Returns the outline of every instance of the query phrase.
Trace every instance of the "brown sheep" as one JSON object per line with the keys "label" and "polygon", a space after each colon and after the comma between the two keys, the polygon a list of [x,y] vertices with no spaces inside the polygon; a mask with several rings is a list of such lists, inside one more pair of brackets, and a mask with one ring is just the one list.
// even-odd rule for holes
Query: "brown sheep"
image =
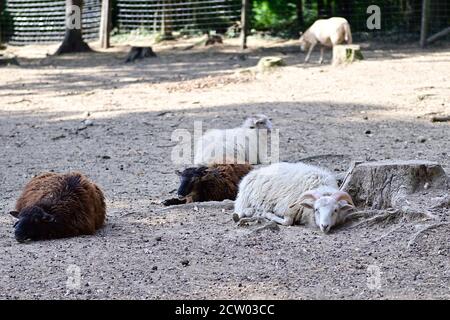
{"label": "brown sheep", "polygon": [[252,170],[252,166],[248,164],[216,164],[208,167],[204,166],[187,168],[183,172],[175,171],[180,177],[181,183],[178,192],[178,198],[167,199],[162,204],[168,206],[194,202],[215,201],[222,201],[226,199],[234,200],[237,194],[239,182],[246,174]]}
{"label": "brown sheep", "polygon": [[65,174],[45,173],[35,177],[26,185],[16,204],[15,211],[9,212],[19,220],[14,224],[16,241],[22,242],[68,237],[82,235],[91,235],[104,224],[106,214],[104,196],[101,190],[83,174],[74,172]]}

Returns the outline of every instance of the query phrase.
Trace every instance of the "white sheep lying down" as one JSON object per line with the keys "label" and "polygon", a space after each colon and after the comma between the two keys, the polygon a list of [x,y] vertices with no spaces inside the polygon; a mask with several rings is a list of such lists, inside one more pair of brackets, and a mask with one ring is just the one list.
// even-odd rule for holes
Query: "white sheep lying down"
{"label": "white sheep lying down", "polygon": [[260,114],[252,117],[248,117],[240,127],[229,129],[216,129],[208,130],[196,143],[194,162],[195,165],[230,164],[243,164],[247,163],[252,164],[259,164],[264,162],[267,155],[268,139],[268,135],[272,128],[272,124],[269,118],[264,115]]}
{"label": "white sheep lying down", "polygon": [[243,222],[264,218],[283,225],[306,224],[317,225],[325,234],[334,226],[343,222],[347,213],[354,208],[353,201],[347,193],[339,191],[336,179],[331,173],[321,168],[301,163],[278,163],[254,170],[243,178],[239,185],[239,191],[235,203],[235,212],[233,216],[234,220]]}

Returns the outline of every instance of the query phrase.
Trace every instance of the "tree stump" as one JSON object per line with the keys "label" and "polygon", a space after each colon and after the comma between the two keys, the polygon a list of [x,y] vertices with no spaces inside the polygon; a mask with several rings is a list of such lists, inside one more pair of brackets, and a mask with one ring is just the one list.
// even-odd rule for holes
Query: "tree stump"
{"label": "tree stump", "polygon": [[279,57],[264,57],[259,60],[259,61],[257,65],[257,68],[259,72],[263,72],[268,71],[274,68],[275,68],[286,65],[283,59]]}
{"label": "tree stump", "polygon": [[126,63],[130,62],[134,62],[137,59],[141,59],[151,57],[157,57],[157,56],[152,49],[152,47],[142,47],[132,46],[125,60]]}
{"label": "tree stump", "polygon": [[438,164],[434,162],[414,160],[408,161],[398,161],[384,160],[386,161],[367,162],[356,164],[343,182],[341,189],[349,193],[352,197],[356,206],[366,208],[377,210],[390,208],[399,209],[406,213],[409,211],[421,212],[425,211],[432,206],[431,198],[448,201],[450,182],[449,178],[442,167]]}
{"label": "tree stump", "polygon": [[0,55],[0,66],[5,65],[14,65],[19,66],[19,64],[17,60],[14,56],[5,56],[1,54]]}
{"label": "tree stump", "polygon": [[351,63],[358,60],[363,60],[364,58],[363,56],[359,45],[335,45],[333,48],[333,56],[332,61],[333,59],[333,65],[336,65],[346,63]]}

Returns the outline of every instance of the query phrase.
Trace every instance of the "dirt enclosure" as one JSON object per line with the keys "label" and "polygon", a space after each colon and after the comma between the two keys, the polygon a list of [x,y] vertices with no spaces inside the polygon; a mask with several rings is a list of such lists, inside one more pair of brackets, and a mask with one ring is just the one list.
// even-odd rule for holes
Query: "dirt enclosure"
{"label": "dirt enclosure", "polygon": [[[187,129],[192,133],[194,120],[202,120],[205,129],[238,126],[246,115],[263,112],[273,118],[274,127],[280,129],[280,160],[292,162],[309,157],[308,162],[326,167],[338,174],[345,172],[352,160],[425,159],[438,162],[450,173],[450,123],[431,123],[429,116],[450,113],[450,51],[448,46],[421,51],[412,46],[394,47],[362,46],[366,60],[346,66],[305,64],[295,42],[250,40],[251,48],[244,54],[238,53],[235,41],[227,40],[223,46],[185,50],[186,42],[165,43],[152,47],[159,56],[128,64],[122,63],[128,49],[120,45],[105,51],[57,58],[48,56],[57,46],[37,46],[7,49],[19,57],[20,66],[0,67],[0,139],[2,145],[0,163],[0,233],[0,298],[55,299],[89,298],[136,299],[220,298],[257,299],[351,299],[450,299],[450,226],[445,224],[424,233],[409,247],[409,239],[430,222],[420,221],[341,227],[326,236],[317,230],[299,226],[253,232],[253,227],[237,227],[231,218],[232,211],[219,209],[160,210],[159,201],[173,196],[178,182],[170,156],[174,143],[170,136],[175,129]],[[94,236],[23,244],[18,244],[13,237],[13,218],[6,213],[12,209],[22,187],[33,175],[50,170],[61,172],[79,169],[102,186],[107,196],[108,218],[106,226]],[[238,71],[255,65],[262,56],[283,56],[287,65],[274,72],[254,75]],[[449,221],[449,207],[443,206],[432,211],[443,221]],[[72,284],[74,266],[80,271],[81,283]],[[311,61],[318,61],[317,51]]]}

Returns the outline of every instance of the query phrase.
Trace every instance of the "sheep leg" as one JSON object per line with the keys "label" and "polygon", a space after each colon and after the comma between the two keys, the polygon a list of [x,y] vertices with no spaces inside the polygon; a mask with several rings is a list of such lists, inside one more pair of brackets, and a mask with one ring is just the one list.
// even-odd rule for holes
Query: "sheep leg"
{"label": "sheep leg", "polygon": [[170,198],[172,199],[167,199],[162,202],[162,205],[166,206],[177,205],[184,204],[186,203],[186,199]]}
{"label": "sheep leg", "polygon": [[270,212],[265,212],[263,216],[270,220],[282,225],[287,226],[293,225],[294,220],[290,217],[280,217]]}
{"label": "sheep leg", "polygon": [[325,49],[323,45],[322,47],[321,45],[320,52],[319,64],[323,64],[324,50]]}
{"label": "sheep leg", "polygon": [[307,56],[305,58],[305,62],[306,64],[309,60],[311,54],[313,50],[316,45],[314,42],[313,45],[312,43],[308,50]]}

